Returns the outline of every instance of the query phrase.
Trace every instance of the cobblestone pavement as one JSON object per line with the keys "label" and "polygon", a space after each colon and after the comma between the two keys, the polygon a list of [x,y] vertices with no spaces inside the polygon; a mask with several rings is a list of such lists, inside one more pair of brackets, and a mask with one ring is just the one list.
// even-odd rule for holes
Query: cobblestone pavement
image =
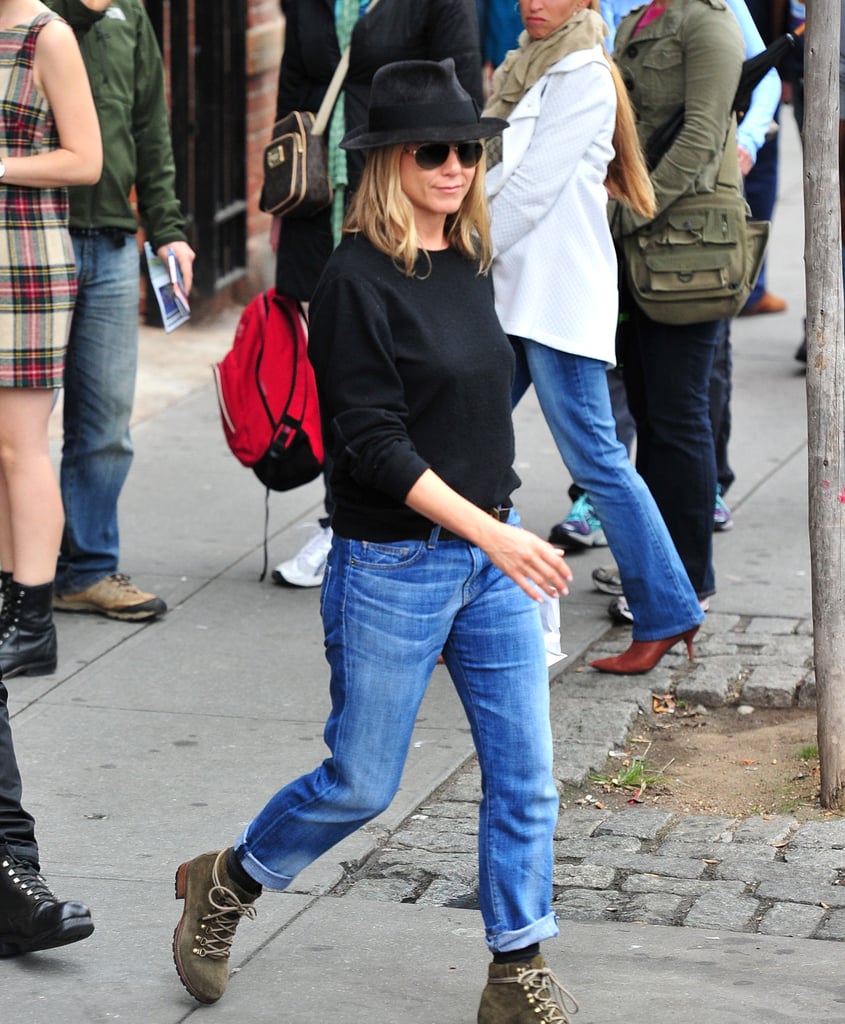
{"label": "cobblestone pavement", "polygon": [[[577,807],[561,809],[555,840],[554,908],[562,920],[634,922],[845,941],[845,820],[800,824],[790,817],[736,819],[701,815],[679,816],[669,811],[633,807],[620,812]],[[807,621],[709,615],[696,646],[700,661],[689,664],[682,646],[646,677],[600,676],[585,666],[592,657],[624,649],[631,637],[625,629],[614,629],[554,678],[551,691],[557,779],[564,786],[579,786],[592,771],[603,769],[609,750],[623,743],[636,718],[651,713],[651,694],[673,692],[677,698],[711,707],[745,703],[761,707],[813,706],[812,638]],[[405,822],[361,869],[349,875],[341,890],[376,900],[470,908],[477,906],[476,817],[481,791],[477,763],[472,759]]]}

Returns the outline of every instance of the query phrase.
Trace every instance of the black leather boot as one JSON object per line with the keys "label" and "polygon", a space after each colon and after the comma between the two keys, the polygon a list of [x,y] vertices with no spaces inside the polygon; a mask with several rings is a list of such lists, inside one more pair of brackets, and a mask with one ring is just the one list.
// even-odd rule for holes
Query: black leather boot
{"label": "black leather boot", "polygon": [[12,580],[4,587],[2,615],[0,619],[0,675],[5,679],[24,674],[43,675],[53,673],[57,666],[57,643],[52,611],[53,583],[29,587]]}
{"label": "black leather boot", "polygon": [[58,901],[39,872],[33,865],[15,858],[7,848],[0,847],[0,958],[62,946],[88,937],[94,929],[89,908],[82,903],[69,901]]}

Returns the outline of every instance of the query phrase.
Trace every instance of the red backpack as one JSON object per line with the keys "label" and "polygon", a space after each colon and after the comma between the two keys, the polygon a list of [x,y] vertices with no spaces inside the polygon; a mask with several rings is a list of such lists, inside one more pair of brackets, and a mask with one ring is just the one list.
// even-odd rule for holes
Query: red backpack
{"label": "red backpack", "polygon": [[270,490],[284,491],[305,484],[319,475],[324,461],[324,451],[315,378],[307,353],[307,320],[301,305],[271,288],[252,299],[244,309],[238,323],[232,347],[222,361],[212,365],[223,428],[229,447],[241,463],[251,468],[266,488],[265,501],[264,563],[260,579],[265,579],[268,562],[267,538]]}
{"label": "red backpack", "polygon": [[314,373],[307,356],[307,320],[301,305],[271,289],[259,294],[244,308],[237,327],[232,348],[213,368],[224,433],[230,448],[241,463],[251,468],[267,489],[282,491],[294,488],[312,480],[320,473],[324,458],[324,451]]}

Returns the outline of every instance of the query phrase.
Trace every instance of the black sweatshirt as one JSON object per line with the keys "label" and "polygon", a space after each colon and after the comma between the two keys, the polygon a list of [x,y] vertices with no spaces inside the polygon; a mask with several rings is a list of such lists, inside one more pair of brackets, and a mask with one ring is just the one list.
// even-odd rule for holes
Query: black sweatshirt
{"label": "black sweatshirt", "polygon": [[326,445],[333,462],[331,485],[336,506],[331,525],[341,537],[384,542],[426,536],[433,524],[404,504],[407,493],[428,467],[465,498],[484,509],[507,503],[520,481],[513,469],[514,447],[511,413],[511,388],[514,366],[513,352],[495,314],[491,278],[478,276],[476,263],[451,250],[430,252],[430,273],[424,253],[417,264],[417,276],[409,277],[362,235],[346,236],[330,258],[310,306],[309,354],[316,374]]}

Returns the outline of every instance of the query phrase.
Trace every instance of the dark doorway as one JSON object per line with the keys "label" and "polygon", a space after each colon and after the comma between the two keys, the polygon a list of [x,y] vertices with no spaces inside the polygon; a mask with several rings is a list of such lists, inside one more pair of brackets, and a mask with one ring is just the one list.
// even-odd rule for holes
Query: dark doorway
{"label": "dark doorway", "polygon": [[171,121],[177,179],[176,186],[188,223],[189,240],[197,254],[194,273],[194,296],[211,297],[246,273],[247,212],[245,155],[246,144],[245,43],[248,0],[147,0],[146,8],[159,39],[168,72],[171,100]]}

